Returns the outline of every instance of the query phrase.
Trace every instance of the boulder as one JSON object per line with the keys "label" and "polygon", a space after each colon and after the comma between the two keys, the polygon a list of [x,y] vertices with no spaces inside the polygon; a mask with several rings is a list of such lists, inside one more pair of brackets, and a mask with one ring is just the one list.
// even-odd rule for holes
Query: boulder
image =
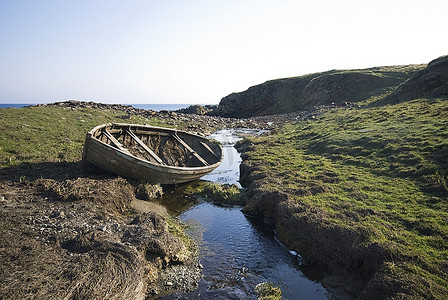
{"label": "boulder", "polygon": [[400,85],[394,93],[389,98],[391,101],[396,103],[421,98],[431,98],[448,97],[448,55],[437,58],[430,62],[426,68],[416,73],[409,79]]}

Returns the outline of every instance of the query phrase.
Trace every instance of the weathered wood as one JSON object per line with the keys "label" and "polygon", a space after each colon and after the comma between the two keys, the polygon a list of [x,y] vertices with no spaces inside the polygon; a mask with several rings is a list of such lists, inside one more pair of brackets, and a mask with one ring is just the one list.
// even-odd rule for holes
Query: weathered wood
{"label": "weathered wood", "polygon": [[124,152],[131,154],[128,149],[125,148],[113,135],[108,132],[106,128],[103,129],[103,134],[119,149]]}
{"label": "weathered wood", "polygon": [[[198,135],[172,129],[149,126],[143,125],[110,123],[97,126],[87,133],[83,151],[83,165],[88,164],[111,173],[117,174],[124,177],[145,180],[152,183],[169,184],[177,184],[199,179],[219,166],[223,158],[221,145],[213,143],[205,138]],[[184,155],[191,153],[196,153],[201,159],[187,160],[188,166],[162,165],[158,163],[149,156],[150,160],[137,154],[131,154],[129,150],[133,150],[127,144],[137,140],[131,136],[133,134],[144,144],[150,149],[144,141],[148,141],[160,134],[163,135],[161,139],[174,138],[180,142],[173,145],[169,142],[165,145],[171,145],[175,147],[183,146],[188,150],[182,155],[181,159],[185,159]],[[145,132],[137,136],[135,132]],[[165,149],[168,154],[171,149]],[[202,144],[203,143],[208,146],[210,150]],[[128,135],[127,130],[133,133]],[[206,166],[201,160],[207,162]]]}
{"label": "weathered wood", "polygon": [[202,163],[205,165],[203,166],[209,166],[209,163],[206,161],[194,150],[184,141],[178,136],[176,132],[173,135],[174,138],[190,152]]}
{"label": "weathered wood", "polygon": [[[147,131],[149,130],[133,129],[132,128],[132,132],[137,135],[141,135],[154,136],[158,135],[159,136],[169,137],[172,136],[172,133],[168,132],[158,132],[153,130]],[[108,130],[109,133],[114,134],[118,134],[122,132],[122,128],[112,128]]]}
{"label": "weathered wood", "polygon": [[199,141],[202,146],[206,149],[212,154],[216,157],[218,158],[212,149],[205,143],[201,141]]}
{"label": "weathered wood", "polygon": [[144,143],[131,131],[129,129],[125,132],[132,138],[155,160],[160,164],[162,165],[166,165],[160,157],[154,152]]}

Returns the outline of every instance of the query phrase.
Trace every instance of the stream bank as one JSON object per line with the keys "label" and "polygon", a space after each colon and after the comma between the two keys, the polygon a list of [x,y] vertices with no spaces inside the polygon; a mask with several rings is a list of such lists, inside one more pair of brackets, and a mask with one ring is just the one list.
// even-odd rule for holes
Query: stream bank
{"label": "stream bank", "polygon": [[[300,255],[288,249],[279,242],[273,228],[258,218],[249,217],[241,212],[242,206],[223,206],[218,203],[211,203],[209,199],[190,195],[200,181],[176,187],[173,191],[168,191],[156,202],[165,206],[167,210],[188,225],[189,233],[199,243],[199,254],[200,262],[203,267],[202,277],[196,290],[186,293],[179,293],[168,296],[163,299],[256,299],[255,287],[259,284],[265,282],[271,282],[282,289],[283,299],[296,299],[300,297],[307,299],[338,299],[333,293],[325,289],[320,282],[323,278],[320,270],[312,265],[305,265],[300,259]],[[223,130],[214,134],[214,138],[220,140],[224,147],[224,160],[221,166],[203,179],[223,184],[239,184],[239,165],[241,161],[240,155],[233,146],[242,136],[255,133],[250,131]]]}

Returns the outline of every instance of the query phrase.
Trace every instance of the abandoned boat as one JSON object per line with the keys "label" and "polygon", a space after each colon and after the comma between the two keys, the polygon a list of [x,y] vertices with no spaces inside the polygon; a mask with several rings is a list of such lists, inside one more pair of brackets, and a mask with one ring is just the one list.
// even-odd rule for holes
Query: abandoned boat
{"label": "abandoned boat", "polygon": [[133,124],[110,123],[97,126],[87,133],[84,145],[82,160],[84,169],[91,165],[106,171],[128,178],[144,180],[151,183],[170,184],[182,183],[198,179],[215,169],[222,162],[223,156],[222,147],[220,143],[195,134],[173,129]]}

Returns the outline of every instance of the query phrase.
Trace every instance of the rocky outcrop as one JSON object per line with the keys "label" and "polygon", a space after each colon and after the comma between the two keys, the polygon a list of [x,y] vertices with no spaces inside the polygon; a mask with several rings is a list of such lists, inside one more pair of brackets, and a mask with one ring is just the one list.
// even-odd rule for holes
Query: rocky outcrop
{"label": "rocky outcrop", "polygon": [[448,55],[436,59],[430,62],[426,68],[416,73],[409,79],[400,85],[397,89],[389,98],[393,103],[407,101],[420,98],[431,98],[448,97]]}
{"label": "rocky outcrop", "polygon": [[217,105],[190,105],[189,107],[181,109],[175,111],[176,113],[191,114],[204,115],[208,113],[217,108]]}
{"label": "rocky outcrop", "polygon": [[412,76],[416,70],[420,70],[424,66],[416,65],[409,66],[381,67],[358,70],[332,70],[325,72],[296,77],[273,80],[251,87],[245,91],[231,94],[221,99],[219,106],[209,115],[238,118],[244,118],[298,111],[312,110],[313,106],[339,104],[346,102],[356,102],[364,100],[376,95],[380,95],[389,89],[395,87]]}
{"label": "rocky outcrop", "polygon": [[311,78],[306,77],[304,78],[290,78],[268,81],[262,84],[254,86],[243,92],[237,93],[233,93],[223,98],[220,102],[217,108],[210,114],[217,116],[239,118],[277,114],[300,110],[297,99],[303,92]]}
{"label": "rocky outcrop", "polygon": [[312,79],[303,90],[301,97],[301,107],[311,107],[315,105],[321,105],[333,103],[338,104],[348,101],[355,102],[365,99],[365,93],[374,92],[379,88],[383,88],[386,84],[385,80],[376,74],[353,72],[348,72],[346,73],[339,73],[320,76]]}
{"label": "rocky outcrop", "polygon": [[299,94],[300,95],[311,78],[305,77],[289,78],[268,81],[262,84],[250,87],[248,90],[238,93],[233,93],[223,98],[216,109],[210,115],[218,116],[240,118],[283,113],[300,110],[295,100]]}

